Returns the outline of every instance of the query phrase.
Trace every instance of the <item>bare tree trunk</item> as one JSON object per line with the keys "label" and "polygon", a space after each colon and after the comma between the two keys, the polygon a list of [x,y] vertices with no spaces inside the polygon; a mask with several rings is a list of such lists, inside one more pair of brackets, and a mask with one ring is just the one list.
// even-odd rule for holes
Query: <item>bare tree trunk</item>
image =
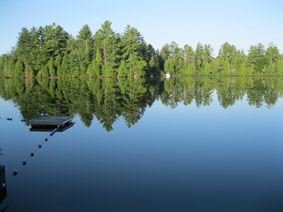
{"label": "bare tree trunk", "polygon": [[132,52],[130,50],[130,66],[131,68],[132,60]]}
{"label": "bare tree trunk", "polygon": [[134,73],[134,80],[136,83],[137,74],[135,70]]}
{"label": "bare tree trunk", "polygon": [[30,79],[30,75],[29,71],[25,68],[24,74],[26,79]]}
{"label": "bare tree trunk", "polygon": [[88,43],[86,39],[85,43],[86,41],[86,52],[88,52]]}
{"label": "bare tree trunk", "polygon": [[27,88],[30,83],[30,78],[29,73],[28,75],[26,69],[25,71],[25,87]]}
{"label": "bare tree trunk", "polygon": [[185,50],[184,55],[184,59],[185,67],[187,67],[187,54]]}
{"label": "bare tree trunk", "polygon": [[107,105],[106,106],[107,102],[106,104],[106,98],[107,92],[106,94],[106,89],[104,89],[104,106],[105,110]]}
{"label": "bare tree trunk", "polygon": [[230,74],[231,70],[231,65],[232,64],[228,63],[228,74]]}

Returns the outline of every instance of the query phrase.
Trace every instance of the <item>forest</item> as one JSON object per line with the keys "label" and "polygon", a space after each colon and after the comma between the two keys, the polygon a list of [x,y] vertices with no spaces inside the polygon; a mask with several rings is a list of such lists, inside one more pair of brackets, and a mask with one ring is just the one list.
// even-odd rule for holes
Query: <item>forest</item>
{"label": "forest", "polygon": [[122,34],[115,32],[111,27],[111,21],[105,21],[97,31],[93,34],[87,24],[83,26],[76,37],[73,36],[67,32],[59,25],[54,24],[41,27],[23,28],[19,34],[17,44],[9,54],[4,54],[0,56],[0,76],[4,77],[41,78],[64,78],[68,77],[77,78],[91,77],[96,78],[106,78],[147,77],[161,76],[165,73],[169,73],[173,76],[182,75],[283,75],[283,56],[280,52],[277,46],[271,43],[266,47],[261,43],[250,46],[247,55],[242,49],[237,49],[235,45],[225,42],[221,47],[216,57],[214,51],[211,45],[198,43],[195,49],[189,45],[184,45],[184,47],[179,47],[177,43],[173,42],[166,44],[159,50],[155,50],[151,44],[146,43],[141,34],[137,29],[128,25]]}
{"label": "forest", "polygon": [[98,120],[107,131],[113,130],[113,124],[119,119],[124,120],[126,125],[130,127],[137,123],[141,119],[147,108],[151,107],[155,101],[160,101],[163,105],[174,108],[180,105],[187,105],[194,104],[198,107],[205,107],[211,105],[213,101],[218,101],[221,106],[226,109],[239,101],[247,101],[250,106],[259,107],[265,106],[269,108],[276,104],[279,98],[283,96],[283,77],[234,77],[212,76],[210,77],[185,77],[173,78],[169,80],[162,80],[158,78],[147,79],[141,78],[134,79],[116,78],[99,79],[93,78],[67,79],[68,78],[56,79],[41,79],[35,78],[23,80],[18,78],[8,79],[0,78],[0,97],[5,100],[11,100],[18,107],[25,122],[29,126],[29,120],[39,117],[41,115],[69,115],[73,116],[78,115],[85,126],[90,127],[94,118]]}

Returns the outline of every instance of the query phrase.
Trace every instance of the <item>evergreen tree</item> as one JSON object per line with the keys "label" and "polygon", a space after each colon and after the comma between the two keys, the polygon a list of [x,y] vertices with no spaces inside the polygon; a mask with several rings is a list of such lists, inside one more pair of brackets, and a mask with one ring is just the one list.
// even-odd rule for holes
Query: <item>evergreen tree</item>
{"label": "evergreen tree", "polygon": [[232,65],[235,61],[236,56],[237,54],[237,50],[235,46],[230,44],[227,42],[225,42],[221,47],[219,51],[218,56],[219,57],[221,61],[224,66],[224,69],[225,71],[227,66],[227,70],[228,74],[231,74],[232,72]]}
{"label": "evergreen tree", "polygon": [[200,43],[198,43],[196,47],[195,53],[196,65],[197,70],[198,70],[202,69],[204,64],[203,65],[204,58],[204,54],[203,45]]}
{"label": "evergreen tree", "polygon": [[130,70],[130,75],[135,77],[144,75],[143,71],[147,64],[143,57],[144,56],[142,53],[143,48],[142,47],[143,39],[140,33],[134,28],[128,25],[126,28],[121,40],[122,51],[121,49],[123,61],[124,60],[125,60]]}
{"label": "evergreen tree", "polygon": [[112,23],[106,20],[99,30],[95,33],[94,40],[95,52],[99,51],[101,55],[103,60],[104,70],[106,69],[108,70],[113,68],[118,67],[118,57],[117,52],[119,51],[119,47],[117,43],[119,39],[119,35],[115,34],[116,33],[112,30],[111,25]]}
{"label": "evergreen tree", "polygon": [[111,22],[105,21],[97,32],[93,35],[88,25],[83,26],[76,37],[72,37],[59,25],[54,24],[39,28],[33,27],[29,30],[26,28],[22,28],[15,48],[11,53],[0,56],[0,76],[13,77],[31,77],[35,76],[42,77],[80,77],[84,76],[101,77],[130,76],[135,78],[139,76],[150,77],[158,75],[165,72],[169,72],[176,75],[185,74],[282,74],[283,59],[277,46],[270,44],[266,50],[262,43],[251,47],[247,55],[241,50],[237,50],[235,46],[225,42],[221,47],[216,57],[213,57],[213,48],[208,44],[203,45],[198,43],[194,52],[192,46],[186,45],[181,49],[176,42],[172,42],[163,46],[160,52],[155,50],[152,45],[146,43],[139,31],[135,28],[128,25],[122,35],[115,32],[111,27]]}
{"label": "evergreen tree", "polygon": [[93,40],[91,31],[88,25],[84,25],[80,31],[77,37],[78,46],[78,50],[80,65],[82,73],[83,74],[84,74],[88,66],[91,62],[91,58],[93,57]]}
{"label": "evergreen tree", "polygon": [[24,62],[25,72],[27,72],[26,75],[30,75],[28,74],[32,71],[30,65],[30,59],[29,61],[31,51],[32,49],[31,40],[31,36],[29,30],[26,28],[22,28],[21,32],[19,34],[16,51],[19,56],[20,59]]}

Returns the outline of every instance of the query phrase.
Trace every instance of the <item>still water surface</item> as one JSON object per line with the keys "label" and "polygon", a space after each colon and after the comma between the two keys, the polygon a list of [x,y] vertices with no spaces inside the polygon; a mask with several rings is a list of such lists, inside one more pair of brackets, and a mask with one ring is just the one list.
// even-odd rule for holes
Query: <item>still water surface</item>
{"label": "still water surface", "polygon": [[[0,211],[16,212],[21,211],[52,212],[71,211],[187,211],[283,211],[283,78],[194,78],[190,77],[180,79],[161,80],[139,80],[121,79],[57,80],[27,81],[11,79],[0,79],[0,164],[5,166],[6,188],[2,189]],[[75,123],[72,127],[51,137],[49,132],[31,132],[29,120],[42,115],[72,115]],[[14,169],[18,170],[17,176],[11,176]],[[26,166],[21,165],[24,159],[28,160]],[[35,157],[30,157],[31,152],[35,153]],[[42,143],[42,148],[37,147]]]}

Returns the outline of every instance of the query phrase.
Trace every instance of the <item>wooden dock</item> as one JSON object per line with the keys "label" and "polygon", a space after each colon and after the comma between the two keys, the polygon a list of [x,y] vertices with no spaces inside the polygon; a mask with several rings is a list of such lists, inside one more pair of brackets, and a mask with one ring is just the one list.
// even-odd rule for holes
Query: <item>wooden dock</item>
{"label": "wooden dock", "polygon": [[59,124],[60,128],[61,128],[72,123],[72,117],[68,116],[41,116],[41,117],[31,120],[30,121],[31,126],[34,128],[41,128],[39,127],[46,128],[54,128],[58,126]]}
{"label": "wooden dock", "polygon": [[[43,126],[37,127],[39,126],[34,126],[30,128],[30,131],[35,132],[49,132],[53,131],[55,127],[53,125],[51,126]],[[59,128],[56,132],[63,132],[68,129],[72,127],[75,124],[72,122],[70,123],[68,123],[64,125],[65,126]]]}

